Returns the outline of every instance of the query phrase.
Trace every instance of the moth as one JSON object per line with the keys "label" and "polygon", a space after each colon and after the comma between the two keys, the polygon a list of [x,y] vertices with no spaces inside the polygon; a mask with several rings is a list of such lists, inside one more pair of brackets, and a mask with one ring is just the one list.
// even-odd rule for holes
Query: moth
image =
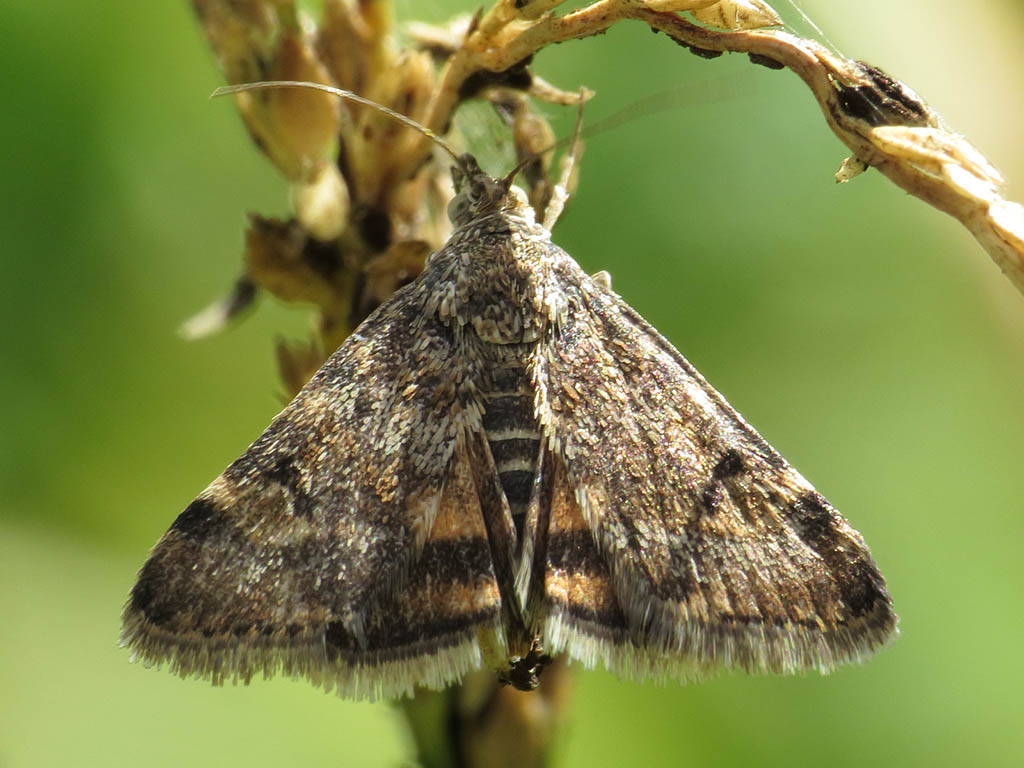
{"label": "moth", "polygon": [[611,289],[608,279],[588,276],[537,221],[521,189],[483,173],[471,155],[461,155],[453,171],[457,194],[449,208],[454,232],[415,281],[398,291],[359,326],[258,439],[179,515],[145,561],[123,615],[123,644],[146,661],[218,683],[280,672],[308,678],[349,697],[408,695],[415,686],[443,687],[484,665],[521,690],[534,688],[549,657],[556,654],[627,677],[695,677],[719,668],[778,673],[829,668],[865,657],[894,637],[897,621],[886,585],[860,534],[734,410],[667,341]]}

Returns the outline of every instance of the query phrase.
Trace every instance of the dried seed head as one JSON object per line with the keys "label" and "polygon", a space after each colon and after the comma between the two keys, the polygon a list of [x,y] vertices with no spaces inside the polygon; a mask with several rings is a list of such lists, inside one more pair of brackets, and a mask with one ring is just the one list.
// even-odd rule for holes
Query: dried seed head
{"label": "dried seed head", "polygon": [[420,133],[433,141],[455,159],[456,163],[461,164],[460,157],[451,146],[435,132],[403,114],[350,91],[316,82],[284,80],[274,80],[222,86],[213,91],[212,97],[255,90],[290,88],[303,88],[322,91],[375,110]]}

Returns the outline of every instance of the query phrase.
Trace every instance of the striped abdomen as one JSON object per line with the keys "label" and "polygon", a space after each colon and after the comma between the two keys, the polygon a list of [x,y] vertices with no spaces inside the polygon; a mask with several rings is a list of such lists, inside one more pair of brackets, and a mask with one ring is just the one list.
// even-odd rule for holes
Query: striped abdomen
{"label": "striped abdomen", "polygon": [[534,397],[528,373],[521,359],[496,364],[492,370],[489,390],[483,394],[485,409],[482,422],[503,490],[508,501],[518,537],[522,536],[523,524],[536,470],[540,439],[540,433],[534,413]]}

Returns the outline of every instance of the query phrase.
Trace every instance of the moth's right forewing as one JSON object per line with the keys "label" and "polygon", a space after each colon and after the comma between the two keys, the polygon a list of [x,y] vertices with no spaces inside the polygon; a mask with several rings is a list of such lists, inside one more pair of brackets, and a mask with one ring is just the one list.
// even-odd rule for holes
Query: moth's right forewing
{"label": "moth's right forewing", "polygon": [[[553,638],[553,650],[564,650],[585,661],[599,656],[618,673],[690,675],[715,666],[784,672],[808,668],[824,669],[865,656],[893,635],[896,621],[885,585],[860,535],[724,401],[672,346],[608,288],[593,281],[565,254],[554,269],[569,304],[565,318],[534,365],[538,415],[551,449],[563,463],[581,516],[607,570],[628,629],[629,642],[615,644],[616,625],[595,631],[563,610],[560,638]],[[565,581],[549,564],[549,583]]]}
{"label": "moth's right forewing", "polygon": [[464,514],[469,468],[453,460],[461,435],[479,428],[480,405],[465,384],[474,378],[449,327],[428,309],[441,289],[426,275],[379,308],[328,361],[255,443],[182,513],[155,547],[142,569],[125,611],[123,642],[146,661],[169,663],[177,673],[210,678],[217,682],[281,670],[339,686],[345,694],[363,696],[401,692],[416,684],[443,684],[462,672],[476,651],[460,651],[439,666],[412,661],[443,646],[457,647],[471,635],[466,621],[449,622],[433,633],[424,629],[422,618],[408,626],[381,626],[391,618],[376,607],[390,604],[395,623],[413,606],[431,602],[438,592],[419,588],[401,596],[413,573],[436,580],[448,574],[459,587],[465,613],[487,624],[493,578],[471,535],[457,541],[436,532],[438,518]]}

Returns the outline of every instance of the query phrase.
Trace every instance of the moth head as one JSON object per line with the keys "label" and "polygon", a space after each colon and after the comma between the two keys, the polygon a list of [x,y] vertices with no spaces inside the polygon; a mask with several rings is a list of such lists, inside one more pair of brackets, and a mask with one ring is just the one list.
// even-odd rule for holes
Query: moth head
{"label": "moth head", "polygon": [[481,215],[498,209],[509,194],[513,175],[500,179],[495,179],[482,171],[476,159],[467,152],[457,158],[457,165],[452,167],[452,177],[456,192],[448,207],[448,216],[455,227],[464,224]]}

